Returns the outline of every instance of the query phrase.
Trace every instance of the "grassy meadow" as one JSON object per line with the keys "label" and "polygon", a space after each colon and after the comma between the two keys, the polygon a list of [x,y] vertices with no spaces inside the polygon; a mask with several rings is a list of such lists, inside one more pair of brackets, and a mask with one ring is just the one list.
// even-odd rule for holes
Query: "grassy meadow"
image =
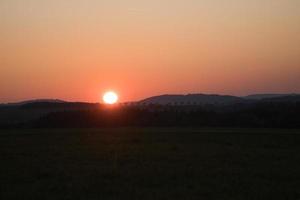
{"label": "grassy meadow", "polygon": [[117,128],[115,129],[56,129],[0,130],[0,199],[45,199],[133,199],[142,200],[162,199],[166,200],[170,199],[240,199],[300,199],[300,130],[246,129],[213,129],[175,128]]}

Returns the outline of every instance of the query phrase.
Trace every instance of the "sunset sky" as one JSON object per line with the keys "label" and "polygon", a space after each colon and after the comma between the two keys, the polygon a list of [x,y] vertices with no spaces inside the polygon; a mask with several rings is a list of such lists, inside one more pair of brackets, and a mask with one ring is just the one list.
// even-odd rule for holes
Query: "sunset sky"
{"label": "sunset sky", "polygon": [[280,93],[287,92],[300,93],[300,0],[0,0],[0,102],[9,102],[40,98],[55,98],[73,101],[86,101],[93,102],[100,101],[102,93],[112,89],[119,93],[121,101],[138,100],[149,96],[162,94],[211,93],[238,95],[246,95],[252,93]]}

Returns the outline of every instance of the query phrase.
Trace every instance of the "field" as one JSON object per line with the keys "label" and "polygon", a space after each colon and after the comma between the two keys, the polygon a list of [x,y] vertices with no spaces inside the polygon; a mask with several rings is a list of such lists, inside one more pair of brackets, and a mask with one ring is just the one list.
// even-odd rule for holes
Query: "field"
{"label": "field", "polygon": [[12,130],[0,130],[0,199],[71,199],[135,199],[139,200],[162,199],[166,200],[170,199],[240,199],[300,199],[300,130],[244,129],[204,129],[182,128],[121,128],[119,129],[60,129]]}

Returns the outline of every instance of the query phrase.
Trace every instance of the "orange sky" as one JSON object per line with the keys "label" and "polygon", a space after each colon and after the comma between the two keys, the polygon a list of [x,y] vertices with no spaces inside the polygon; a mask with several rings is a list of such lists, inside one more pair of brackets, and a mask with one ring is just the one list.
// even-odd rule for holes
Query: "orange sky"
{"label": "orange sky", "polygon": [[104,91],[112,89],[118,92],[122,101],[137,100],[153,95],[168,93],[214,93],[238,95],[244,95],[252,93],[300,92],[300,0],[294,0],[146,0],[0,0],[0,102],[16,101],[37,98],[56,98],[75,101],[100,101],[100,97]]}

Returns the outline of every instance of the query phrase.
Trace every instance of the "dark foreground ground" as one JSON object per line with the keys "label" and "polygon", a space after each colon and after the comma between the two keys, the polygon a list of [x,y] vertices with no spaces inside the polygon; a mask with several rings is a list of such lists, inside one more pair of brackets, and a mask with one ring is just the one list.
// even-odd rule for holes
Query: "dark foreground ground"
{"label": "dark foreground ground", "polygon": [[300,199],[300,130],[242,129],[157,129],[153,128],[141,129],[128,128],[126,129],[84,129],[73,130],[69,129],[61,130],[0,130],[0,199],[128,199],[136,199],[140,200],[151,199],[240,199]]}

